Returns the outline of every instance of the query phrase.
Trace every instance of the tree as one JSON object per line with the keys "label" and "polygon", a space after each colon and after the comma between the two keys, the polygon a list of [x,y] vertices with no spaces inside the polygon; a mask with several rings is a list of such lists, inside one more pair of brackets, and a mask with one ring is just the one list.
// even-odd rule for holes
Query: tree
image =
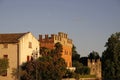
{"label": "tree", "polygon": [[72,51],[72,61],[79,61],[80,57],[80,53],[79,55],[77,51],[76,52],[76,48],[73,44]]}
{"label": "tree", "polygon": [[47,56],[49,54],[50,50],[49,49],[45,47],[41,47],[40,50],[40,55],[45,56]]}
{"label": "tree", "polygon": [[0,75],[4,75],[2,76],[6,75],[7,71],[7,69],[9,66],[9,64],[8,59],[4,58],[1,58],[0,61]]}
{"label": "tree", "polygon": [[120,32],[117,33],[113,34],[112,34],[106,43],[106,46],[105,44],[106,49],[102,54],[102,70],[103,78],[106,79],[112,80],[119,79],[120,79]]}
{"label": "tree", "polygon": [[72,60],[73,62],[72,63],[73,67],[76,67],[75,73],[82,75],[85,74],[83,75],[88,74],[90,73],[90,69],[86,66],[83,65],[80,61],[80,54],[77,53],[76,48],[73,44],[72,53]]}
{"label": "tree", "polygon": [[[62,57],[61,59],[62,45],[60,43],[56,43],[55,45],[55,49],[52,50],[47,53],[47,55],[45,55],[34,61],[30,61],[22,65],[22,71],[21,80],[37,80],[35,79],[40,80],[61,80],[64,75],[65,75],[66,69],[66,64],[64,59]],[[42,54],[46,53],[46,51],[42,51],[44,52]],[[46,50],[46,48],[42,49],[45,50]]]}
{"label": "tree", "polygon": [[88,57],[81,57],[80,60],[81,63],[85,66],[87,66]]}
{"label": "tree", "polygon": [[22,70],[20,76],[21,74],[21,80],[37,80],[35,79],[39,80],[38,77],[38,75],[39,77],[38,72],[40,65],[38,60],[33,60],[35,61],[30,61],[22,64],[21,68]]}
{"label": "tree", "polygon": [[99,54],[97,53],[99,52],[92,51],[88,56],[89,59],[95,59],[95,60],[100,58]]}
{"label": "tree", "polygon": [[75,69],[77,70],[75,72],[82,75],[86,75],[90,74],[90,68],[89,68],[86,66],[82,66]]}

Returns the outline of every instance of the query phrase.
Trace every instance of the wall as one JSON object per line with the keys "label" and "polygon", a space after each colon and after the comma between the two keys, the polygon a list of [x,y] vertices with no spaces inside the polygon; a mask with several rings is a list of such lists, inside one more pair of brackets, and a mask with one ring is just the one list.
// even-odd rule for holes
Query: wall
{"label": "wall", "polygon": [[[8,75],[4,77],[0,76],[0,80],[14,80],[14,76],[13,78],[11,74],[13,70],[14,69],[18,69],[18,65],[19,67],[22,63],[27,61],[27,56],[29,56],[31,60],[31,56],[34,56],[31,54],[36,52],[35,51],[39,52],[39,45],[39,41],[29,32],[30,33],[26,33],[23,37],[20,38],[18,43],[14,43],[8,44],[8,48],[3,48],[3,44],[0,44],[0,58],[4,57],[2,56],[4,55],[8,55],[9,62]],[[33,47],[29,48],[29,42],[33,43],[32,44],[32,46]],[[38,54],[37,56],[39,56],[39,53]]]}
{"label": "wall", "polygon": [[[39,41],[30,33],[28,33],[25,35],[21,38],[20,37],[19,48],[19,52],[20,60],[19,58],[20,62],[19,61],[20,65],[24,62],[28,61],[27,60],[27,57],[28,55],[30,60],[33,55],[32,54],[32,53],[39,52],[39,45]],[[32,46],[33,47],[29,48],[29,42],[33,43],[32,44]],[[39,53],[38,54],[37,56],[39,56]]]}
{"label": "wall", "polygon": [[90,69],[90,74],[92,75],[96,75],[97,78],[101,78],[102,77],[101,74],[102,74],[101,69],[101,63],[100,59],[94,60],[95,59],[89,60],[88,58],[88,66]]}
{"label": "wall", "polygon": [[9,68],[7,70],[7,76],[2,77],[4,76],[0,76],[0,80],[13,80],[12,75],[11,74],[14,68],[17,68],[17,44],[15,43],[13,44],[8,44],[8,48],[4,48],[2,43],[1,45],[0,43],[0,58],[3,58],[3,55],[8,55],[9,63]]}
{"label": "wall", "polygon": [[57,34],[59,35],[53,34],[52,33],[50,37],[48,34],[45,34],[45,36],[39,35],[40,46],[42,47],[46,47],[50,49],[53,49],[55,44],[55,43],[60,42],[61,43],[63,47],[62,58],[64,58],[67,64],[67,67],[72,67],[72,47],[73,43],[72,45],[72,40],[68,38],[68,35],[66,33],[60,32]]}

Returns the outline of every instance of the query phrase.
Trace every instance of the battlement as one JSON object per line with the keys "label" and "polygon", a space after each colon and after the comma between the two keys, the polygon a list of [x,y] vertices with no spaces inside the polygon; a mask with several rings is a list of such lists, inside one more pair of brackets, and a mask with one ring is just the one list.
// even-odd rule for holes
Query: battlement
{"label": "battlement", "polygon": [[58,42],[60,42],[62,44],[63,48],[63,52],[61,54],[63,55],[61,57],[64,59],[67,65],[67,67],[70,67],[68,68],[72,67],[72,49],[73,43],[72,45],[72,40],[68,38],[68,34],[62,32],[58,32],[58,34],[53,34],[49,35],[47,34],[43,35],[39,35],[40,47],[45,47],[49,49],[54,49],[54,45]]}
{"label": "battlement", "polygon": [[58,36],[60,36],[62,38],[68,38],[68,35],[67,34],[62,32],[58,32]]}
{"label": "battlement", "polygon": [[66,40],[67,43],[72,44],[72,40],[68,38],[68,35],[67,34],[62,32],[58,32],[57,36],[56,34],[51,34],[51,36],[50,36],[47,34],[43,35],[39,35],[39,41],[42,42],[52,42],[56,41],[61,42]]}
{"label": "battlement", "polygon": [[101,62],[100,59],[95,59],[97,60],[93,59],[88,59],[88,63],[100,63]]}
{"label": "battlement", "polygon": [[90,60],[89,58],[88,61],[88,66],[90,69],[90,74],[92,75],[96,75],[96,77],[101,78],[101,63],[100,59],[95,59],[97,60],[94,59]]}

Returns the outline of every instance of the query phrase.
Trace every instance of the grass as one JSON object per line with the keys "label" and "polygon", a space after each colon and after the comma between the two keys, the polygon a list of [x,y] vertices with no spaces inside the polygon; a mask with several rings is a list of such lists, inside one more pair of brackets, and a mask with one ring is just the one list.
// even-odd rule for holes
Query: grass
{"label": "grass", "polygon": [[96,76],[94,75],[80,75],[80,78],[96,78]]}

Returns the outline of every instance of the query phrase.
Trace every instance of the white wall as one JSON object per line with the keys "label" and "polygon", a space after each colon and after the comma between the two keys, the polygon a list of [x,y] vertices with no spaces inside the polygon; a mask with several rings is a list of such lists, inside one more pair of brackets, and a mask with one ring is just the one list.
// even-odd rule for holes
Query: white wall
{"label": "white wall", "polygon": [[[37,48],[37,51],[39,52],[39,41],[31,33],[28,33],[20,39],[20,42],[19,43],[20,66],[22,63],[27,61],[27,56],[32,56],[33,51],[36,51]],[[29,42],[31,42],[32,43],[32,48],[29,48]],[[38,53],[39,54],[39,53]]]}

